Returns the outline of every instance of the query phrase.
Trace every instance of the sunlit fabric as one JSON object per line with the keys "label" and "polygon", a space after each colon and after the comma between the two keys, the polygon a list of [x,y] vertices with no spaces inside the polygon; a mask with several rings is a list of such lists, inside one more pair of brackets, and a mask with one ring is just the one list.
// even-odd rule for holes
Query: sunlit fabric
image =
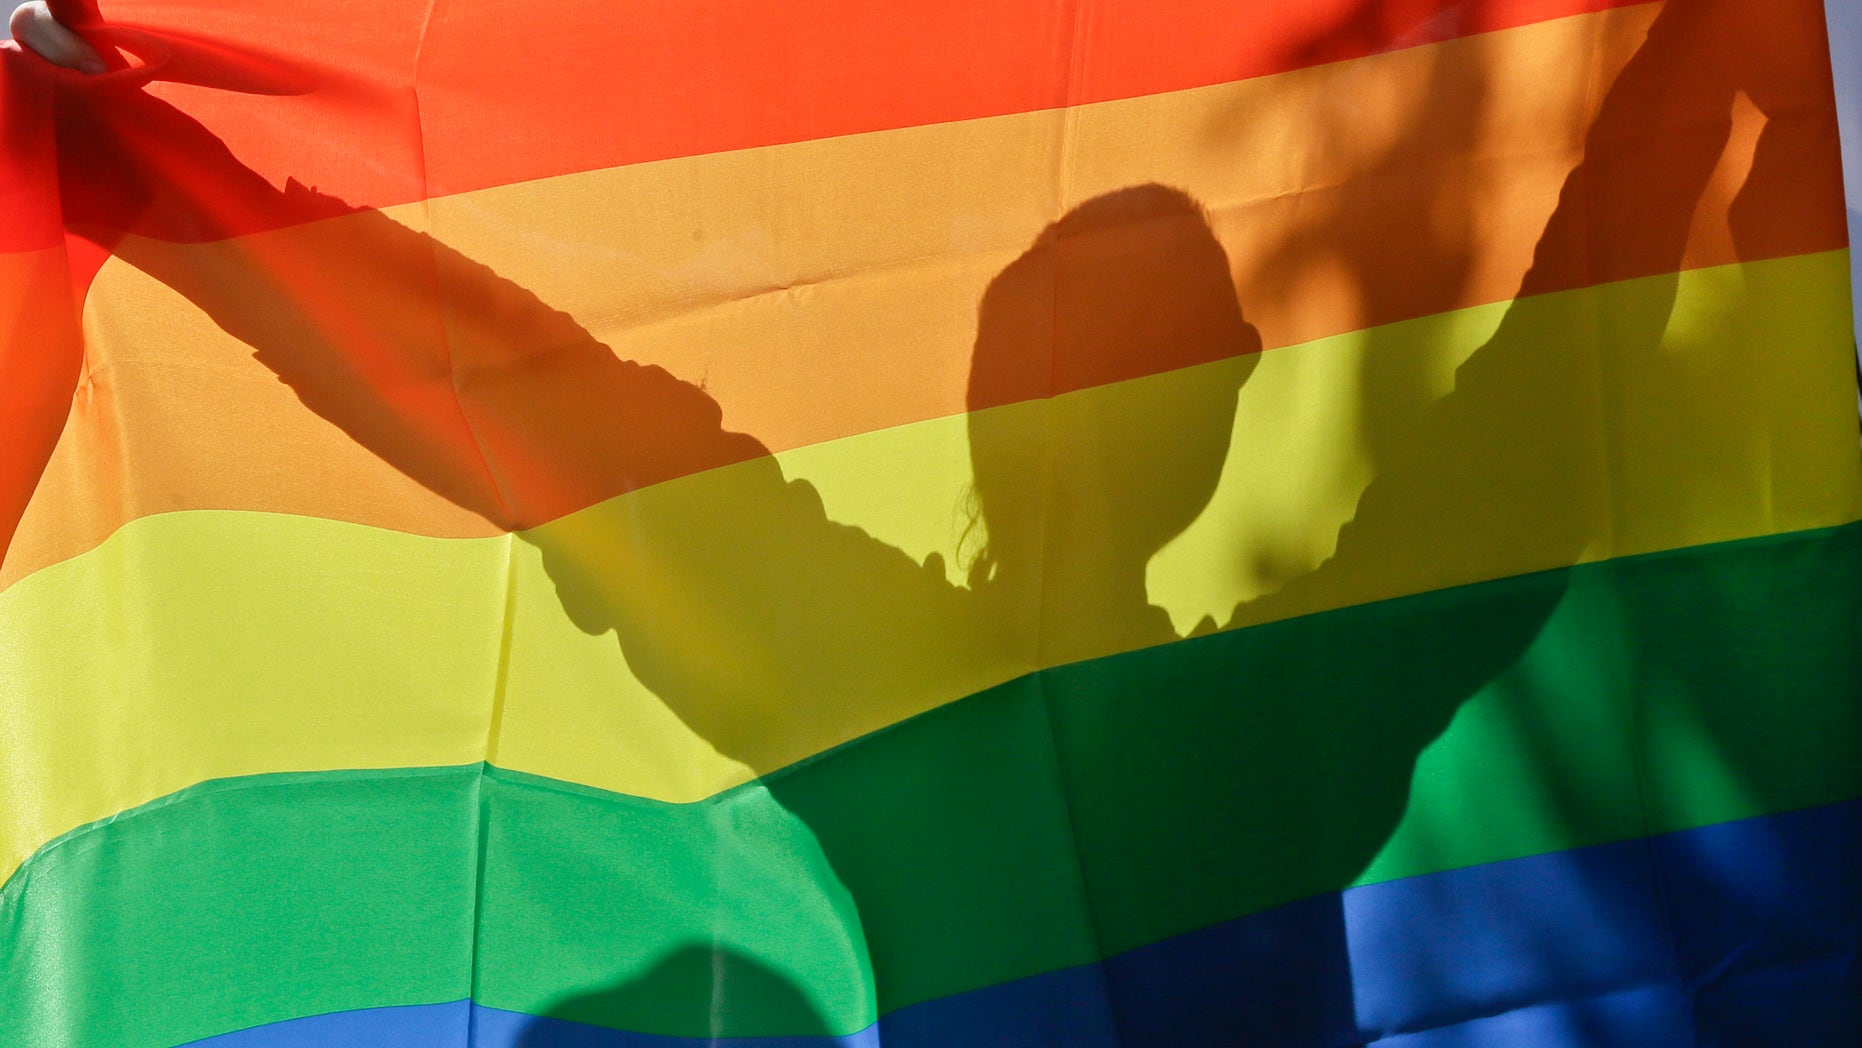
{"label": "sunlit fabric", "polygon": [[1527,1048],[1862,1043],[1862,468],[1837,118],[1821,0],[945,0],[519,4],[502,0],[110,0],[53,5],[114,63],[93,78],[0,50],[0,1042],[47,1048],[588,1048],[1249,1045]]}

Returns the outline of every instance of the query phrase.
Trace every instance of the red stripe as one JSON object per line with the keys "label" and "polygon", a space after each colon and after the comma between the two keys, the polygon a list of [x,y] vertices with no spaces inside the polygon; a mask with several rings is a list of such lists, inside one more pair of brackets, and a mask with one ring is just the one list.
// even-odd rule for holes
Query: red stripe
{"label": "red stripe", "polygon": [[[81,88],[101,100],[151,77],[164,81],[153,90],[202,122],[246,164],[276,185],[291,177],[358,206],[383,206],[556,175],[684,156],[1081,104],[1227,82],[1635,3],[1643,0],[1327,0],[1244,4],[1229,0],[1066,0],[1038,3],[965,0],[899,5],[857,0],[796,0],[757,5],[717,0],[645,8],[624,1],[522,6],[513,0],[441,1],[425,26],[428,0],[327,0],[310,19],[296,0],[247,0],[233,9],[216,0],[105,4],[94,38],[121,46],[139,66]],[[307,217],[288,211],[249,215],[223,236],[274,228]],[[144,230],[180,239],[199,239],[203,230]]]}
{"label": "red stripe", "polygon": [[8,252],[0,255],[0,553],[2,557],[66,420],[81,358],[80,334],[59,216],[57,165],[48,85],[43,77],[19,75],[21,55],[10,48],[0,52],[0,195],[0,235]]}
{"label": "red stripe", "polygon": [[1235,0],[1172,0],[1163,4],[1126,1],[1095,6],[1084,26],[1080,86],[1075,103],[1105,101],[1230,82],[1572,16],[1634,5],[1648,0],[1324,0],[1242,3]]}
{"label": "red stripe", "polygon": [[[673,157],[1082,104],[1223,83],[1630,3],[1626,0],[1312,0],[1244,4],[1233,0],[949,0],[918,4],[873,3],[869,0],[786,0],[774,3],[703,3],[674,16],[628,17],[626,33],[613,32],[617,4],[573,6],[520,34],[502,33],[496,4],[451,7],[435,25],[422,61],[423,107],[434,191],[448,193],[562,173]],[[617,131],[583,138],[534,135],[537,126],[562,126]]]}

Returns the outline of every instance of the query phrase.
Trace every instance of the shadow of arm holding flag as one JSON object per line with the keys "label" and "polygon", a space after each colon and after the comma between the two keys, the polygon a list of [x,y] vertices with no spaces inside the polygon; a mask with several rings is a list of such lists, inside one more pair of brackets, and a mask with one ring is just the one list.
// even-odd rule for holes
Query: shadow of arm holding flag
{"label": "shadow of arm holding flag", "polygon": [[[1609,412],[1636,408],[1608,402],[1607,374],[1645,363],[1660,352],[1691,224],[1710,176],[1727,145],[1734,96],[1742,77],[1730,54],[1745,18],[1729,18],[1730,4],[1677,5],[1658,16],[1647,41],[1610,88],[1597,120],[1586,136],[1584,159],[1568,177],[1512,304],[1494,335],[1456,371],[1453,390],[1404,434],[1372,449],[1379,467],[1352,520],[1342,529],[1336,554],[1318,570],[1236,610],[1236,623],[1270,621],[1303,611],[1338,577],[1391,578],[1368,588],[1397,593],[1401,573],[1421,562],[1437,587],[1475,581],[1460,570],[1493,549],[1544,548],[1546,566],[1574,563],[1612,538],[1612,488],[1620,471]],[[1589,287],[1645,277],[1647,293],[1552,294],[1547,291]],[[1557,420],[1562,439],[1547,441],[1545,419]],[[1453,496],[1464,489],[1486,493],[1476,504]]]}
{"label": "shadow of arm holding flag", "polygon": [[[724,430],[721,407],[703,390],[654,367],[622,359],[577,323],[494,271],[378,211],[349,205],[293,183],[275,189],[194,119],[131,84],[73,84],[64,104],[68,223],[193,302],[289,385],[305,406],[422,485],[538,547],[568,615],[591,634],[614,630],[636,675],[704,739],[755,764],[812,704],[873,706],[869,728],[892,718],[878,698],[900,645],[938,648],[905,662],[935,671],[965,642],[954,593],[935,563],[929,571],[856,529],[831,523],[809,484],[789,483],[760,441]],[[872,645],[823,643],[865,634]]]}
{"label": "shadow of arm holding flag", "polygon": [[[721,432],[719,407],[699,390],[658,370],[620,362],[575,322],[489,270],[373,209],[357,208],[293,182],[279,190],[234,157],[217,137],[184,113],[133,85],[71,85],[60,105],[66,223],[191,300],[290,386],[306,406],[430,489],[504,529],[519,530],[623,492],[703,468],[767,455],[754,440]],[[549,377],[548,399],[522,383],[539,372]],[[462,356],[468,345],[488,348],[478,359]],[[580,411],[592,402],[608,411]]]}
{"label": "shadow of arm holding flag", "polygon": [[[1414,593],[1418,577],[1440,592],[1365,610],[1378,624],[1367,631],[1338,614],[1313,615],[1295,644],[1257,645],[1237,668],[1285,749],[1260,748],[1266,779],[1301,784],[1258,837],[1288,842],[1282,854],[1296,866],[1302,852],[1341,888],[1362,873],[1402,818],[1417,758],[1468,698],[1512,673],[1563,599],[1568,573],[1550,570],[1491,585],[1469,571],[1527,549],[1548,569],[1613,556],[1637,507],[1638,415],[1692,417],[1707,425],[1725,416],[1726,405],[1689,403],[1684,370],[1666,362],[1667,335],[1688,239],[1705,205],[1727,214],[1728,200],[1707,197],[1709,181],[1728,153],[1736,96],[1743,93],[1769,116],[1750,173],[1730,208],[1741,259],[1761,259],[1779,253],[1767,244],[1815,242],[1789,228],[1827,225],[1810,203],[1803,214],[1744,215],[1740,199],[1792,197],[1775,189],[1795,157],[1809,170],[1827,167],[1827,145],[1791,108],[1819,88],[1816,74],[1780,67],[1781,56],[1818,53],[1803,40],[1816,25],[1763,7],[1726,2],[1671,5],[1658,16],[1641,48],[1612,84],[1540,239],[1532,263],[1496,332],[1455,372],[1453,391],[1414,423],[1377,427],[1394,437],[1369,449],[1378,469],[1328,562],[1283,588],[1237,607],[1230,627],[1276,623],[1341,605],[1340,593]],[[1204,801],[1212,828],[1263,819],[1236,791],[1231,802]],[[1238,861],[1241,851],[1212,832],[1207,862]],[[1700,461],[1690,487],[1711,492],[1712,461]],[[1180,802],[1222,794],[1203,784],[1186,784]],[[1186,734],[1174,743],[1188,750],[1207,745]],[[1108,738],[1137,727],[1110,726]]]}

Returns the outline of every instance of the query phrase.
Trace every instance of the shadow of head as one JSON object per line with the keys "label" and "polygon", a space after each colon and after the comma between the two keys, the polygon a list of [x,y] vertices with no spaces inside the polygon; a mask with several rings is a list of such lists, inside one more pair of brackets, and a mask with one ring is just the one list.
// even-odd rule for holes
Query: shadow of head
{"label": "shadow of head", "polygon": [[549,1006],[543,1016],[532,1021],[520,1032],[514,1048],[582,1048],[621,1041],[602,1038],[587,1027],[703,1038],[754,1036],[813,1037],[831,1034],[827,1022],[801,986],[757,959],[727,947],[690,944],[667,954],[645,972],[602,989],[564,999]]}
{"label": "shadow of head", "polygon": [[[1215,490],[1229,447],[1238,392],[1262,346],[1259,334],[1243,319],[1226,254],[1197,203],[1180,190],[1153,184],[1131,187],[1088,200],[1045,229],[1027,251],[992,281],[982,300],[968,393],[975,507],[987,536],[970,565],[972,582],[1035,568],[1049,555],[1078,544],[1096,558],[1140,571],[1153,554],[1198,517]],[[1045,399],[1044,415],[1031,423],[1027,402]],[[1198,373],[1169,380],[1166,374],[1192,368]]]}
{"label": "shadow of head", "polygon": [[[1169,627],[1144,600],[1143,571],[1151,556],[1197,517],[1212,496],[1228,452],[1237,394],[1261,343],[1242,318],[1225,253],[1196,203],[1181,192],[1152,184],[1099,197],[1066,214],[989,284],[981,306],[968,399],[977,509],[987,543],[972,570],[987,579],[999,569],[1019,581],[996,593],[1032,593],[1037,576],[1061,606],[1082,609],[1074,633],[1091,649],[1101,633],[1166,640]],[[720,753],[761,768],[759,754],[826,710],[886,708],[881,690],[935,687],[900,668],[933,666],[995,608],[956,599],[958,591],[875,537],[831,521],[812,486],[789,482],[765,454],[688,483],[670,484],[554,522],[531,533],[569,618],[589,635],[614,630],[633,676]]]}

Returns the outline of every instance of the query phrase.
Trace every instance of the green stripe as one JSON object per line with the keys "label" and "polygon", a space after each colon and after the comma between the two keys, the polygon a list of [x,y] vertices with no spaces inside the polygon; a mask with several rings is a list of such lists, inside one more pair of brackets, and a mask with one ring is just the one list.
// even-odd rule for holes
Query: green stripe
{"label": "green stripe", "polygon": [[[211,783],[67,836],[43,849],[0,893],[7,962],[0,1008],[32,1044],[157,1046],[299,1014],[463,998],[534,1014],[570,996],[638,979],[653,993],[608,995],[571,1018],[657,1033],[846,1033],[901,1005],[1073,964],[1327,889],[1809,806],[1862,796],[1862,525],[1588,565],[1348,609],[1050,670],[929,713],[705,802],[674,806],[484,767],[259,777]],[[712,959],[782,973],[711,1012]],[[484,882],[474,887],[482,825]]]}

